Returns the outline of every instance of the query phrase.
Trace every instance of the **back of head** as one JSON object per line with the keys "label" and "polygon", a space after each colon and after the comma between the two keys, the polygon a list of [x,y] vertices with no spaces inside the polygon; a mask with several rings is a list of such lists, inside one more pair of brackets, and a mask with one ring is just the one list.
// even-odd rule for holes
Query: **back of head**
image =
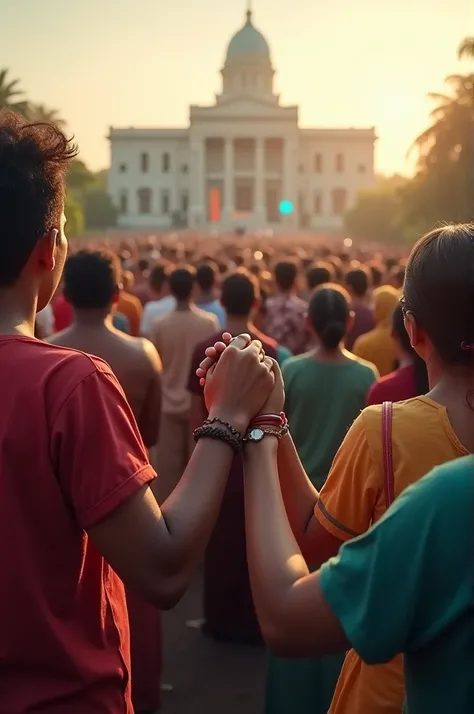
{"label": "back of head", "polygon": [[368,267],[370,271],[371,279],[371,283],[372,287],[376,289],[381,286],[383,278],[383,271],[381,265],[376,263],[370,263]]}
{"label": "back of head", "polygon": [[308,269],[306,275],[308,290],[312,291],[321,285],[328,283],[334,283],[336,278],[335,270],[331,264],[320,262],[311,265]]}
{"label": "back of head", "polygon": [[61,230],[61,219],[64,203],[64,182],[65,172],[71,159],[77,154],[77,149],[55,125],[43,123],[30,124],[20,116],[6,111],[0,111],[0,201],[1,229],[3,239],[2,260],[0,264],[0,287],[7,287],[15,284],[39,240],[53,229]]}
{"label": "back of head", "polygon": [[384,285],[373,291],[374,314],[376,325],[390,327],[392,323],[393,314],[399,302],[400,294],[395,288],[389,285]]}
{"label": "back of head", "polygon": [[76,310],[104,310],[109,309],[118,293],[121,274],[120,262],[112,252],[104,251],[81,250],[67,260],[64,272],[64,293],[66,298]]}
{"label": "back of head", "polygon": [[276,286],[282,291],[287,292],[291,290],[295,287],[298,272],[296,263],[293,261],[282,261],[277,263],[274,270]]}
{"label": "back of head", "polygon": [[218,273],[218,267],[213,263],[209,261],[204,263],[199,264],[196,271],[196,282],[199,288],[204,292],[210,292],[214,288],[216,281],[216,277]]}
{"label": "back of head", "polygon": [[233,317],[242,317],[247,318],[250,314],[256,302],[260,296],[258,283],[255,277],[243,268],[241,268],[227,276],[223,281],[221,291],[221,302],[228,316]]}
{"label": "back of head", "polygon": [[347,333],[350,314],[350,297],[344,289],[336,285],[330,284],[317,288],[310,300],[309,307],[309,318],[314,331],[323,345],[328,350],[335,350],[343,340]]}
{"label": "back of head", "polygon": [[363,267],[351,270],[347,274],[345,280],[347,286],[351,294],[355,297],[362,298],[366,296],[370,285],[369,276],[369,272],[366,268]]}
{"label": "back of head", "polygon": [[185,302],[190,300],[196,279],[196,270],[191,266],[182,266],[174,269],[169,276],[169,286],[171,295],[179,302]]}
{"label": "back of head", "polygon": [[169,269],[168,265],[164,262],[159,262],[151,269],[149,277],[149,284],[152,290],[159,294],[162,290],[169,277]]}
{"label": "back of head", "polygon": [[428,335],[440,360],[447,365],[466,364],[473,364],[474,348],[474,224],[462,224],[439,227],[423,237],[414,247],[407,264],[405,275],[403,304],[405,310],[411,313],[415,321]]}

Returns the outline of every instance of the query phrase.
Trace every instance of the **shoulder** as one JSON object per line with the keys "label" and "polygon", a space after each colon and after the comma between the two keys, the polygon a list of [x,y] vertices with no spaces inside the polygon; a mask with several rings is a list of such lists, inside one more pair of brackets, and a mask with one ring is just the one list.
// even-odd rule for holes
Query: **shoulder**
{"label": "shoulder", "polygon": [[371,362],[359,357],[355,358],[354,363],[361,376],[364,376],[370,380],[371,382],[375,380],[379,377],[379,373],[376,366]]}
{"label": "shoulder", "polygon": [[215,329],[219,328],[219,323],[218,319],[216,315],[210,312],[206,311],[202,309],[197,306],[192,306],[192,313],[200,323],[204,326],[211,326]]}
{"label": "shoulder", "polygon": [[301,371],[307,368],[308,364],[312,361],[316,364],[316,362],[307,354],[291,357],[285,361],[283,368],[283,373],[285,377],[291,377]]}

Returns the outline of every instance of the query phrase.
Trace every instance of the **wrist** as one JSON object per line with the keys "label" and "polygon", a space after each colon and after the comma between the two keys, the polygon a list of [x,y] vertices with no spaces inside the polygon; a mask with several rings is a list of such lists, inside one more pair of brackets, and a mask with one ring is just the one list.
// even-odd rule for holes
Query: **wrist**
{"label": "wrist", "polygon": [[272,458],[277,456],[279,441],[277,437],[272,435],[266,435],[261,441],[255,442],[245,442],[244,444],[243,453],[244,459],[260,458]]}
{"label": "wrist", "polygon": [[215,407],[211,407],[208,418],[211,420],[213,419],[217,419],[230,425],[243,436],[245,433],[249,423],[248,417],[228,408],[221,408],[217,406]]}

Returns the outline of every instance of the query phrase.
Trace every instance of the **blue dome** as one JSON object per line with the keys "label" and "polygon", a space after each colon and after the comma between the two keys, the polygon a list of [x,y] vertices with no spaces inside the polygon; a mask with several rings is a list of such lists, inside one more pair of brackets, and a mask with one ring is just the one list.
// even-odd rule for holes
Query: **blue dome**
{"label": "blue dome", "polygon": [[270,59],[270,48],[264,36],[256,29],[252,23],[252,15],[250,11],[247,14],[247,20],[245,25],[234,35],[229,44],[227,52],[227,60],[231,60],[240,59],[248,55],[255,56],[259,56],[263,59]]}

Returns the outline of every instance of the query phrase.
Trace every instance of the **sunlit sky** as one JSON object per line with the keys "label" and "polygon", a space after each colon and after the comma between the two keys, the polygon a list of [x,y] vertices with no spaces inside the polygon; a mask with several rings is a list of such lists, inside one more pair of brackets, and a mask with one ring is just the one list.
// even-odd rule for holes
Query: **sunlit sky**
{"label": "sunlit sky", "polygon": [[[9,67],[31,99],[58,108],[77,138],[83,159],[95,170],[109,165],[109,147],[105,138],[109,126],[188,126],[189,103],[209,104],[220,89],[220,71],[230,37],[243,23],[247,0],[76,0],[0,0],[0,66]],[[253,0],[254,22],[269,42],[276,71],[276,88],[283,103],[299,104],[301,126],[375,126],[380,137],[377,148],[377,170],[385,173],[410,171],[406,153],[415,136],[427,125],[430,107],[427,92],[443,90],[443,79],[447,74],[468,70],[469,64],[457,61],[457,46],[465,35],[474,35],[474,0]]]}

